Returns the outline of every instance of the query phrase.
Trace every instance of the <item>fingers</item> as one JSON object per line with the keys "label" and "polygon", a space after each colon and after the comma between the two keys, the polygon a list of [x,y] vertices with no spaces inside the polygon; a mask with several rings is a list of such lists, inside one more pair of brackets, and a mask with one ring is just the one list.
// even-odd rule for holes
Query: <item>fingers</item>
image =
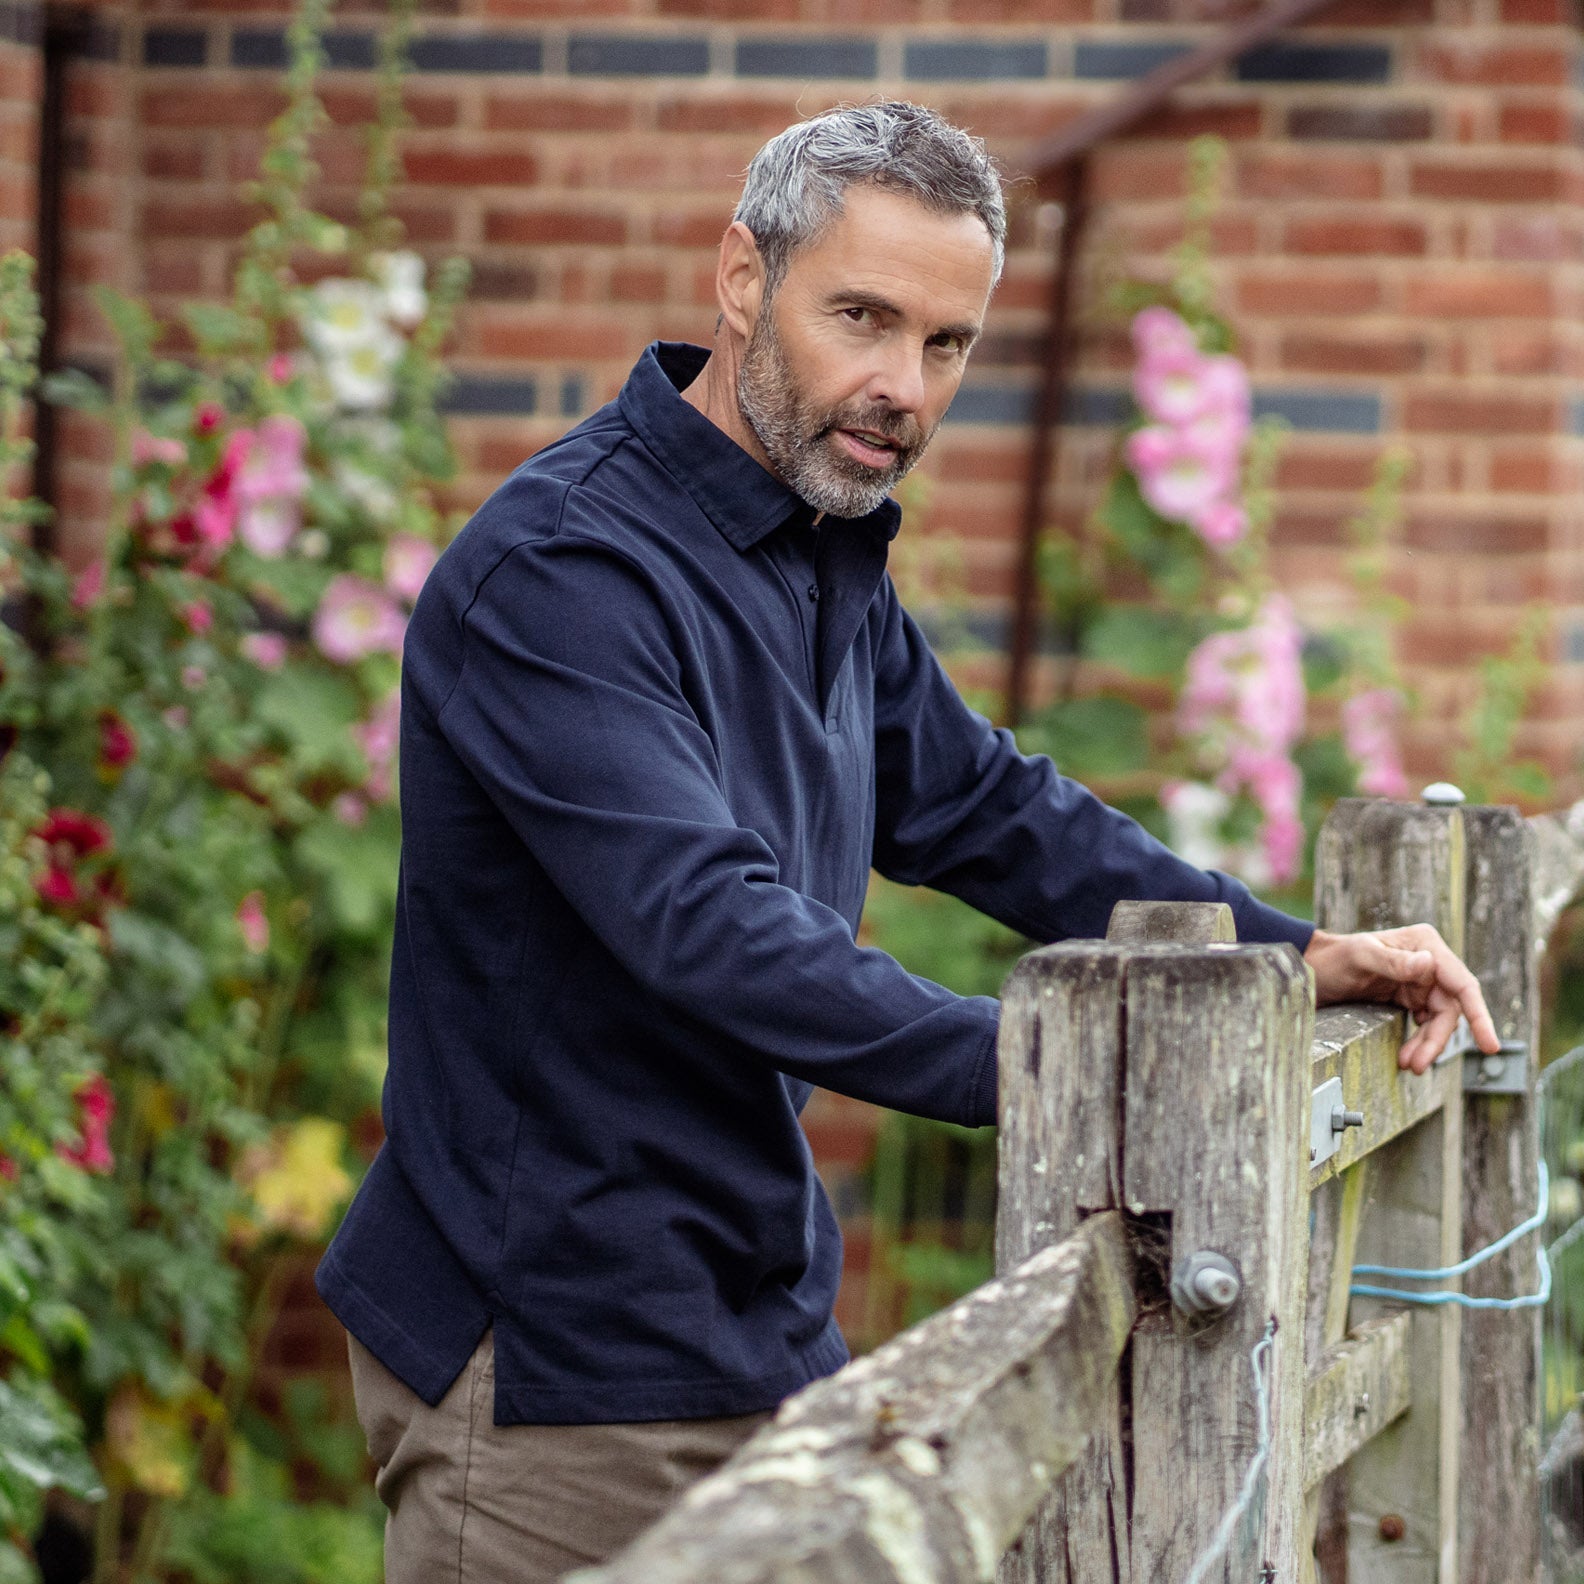
{"label": "fingers", "polygon": [[1414,1015],[1423,1019],[1416,1030],[1404,1043],[1399,1053],[1399,1066],[1421,1075],[1438,1059],[1455,1032],[1463,1012],[1458,1000],[1439,993],[1435,998],[1441,1005],[1422,1009]]}

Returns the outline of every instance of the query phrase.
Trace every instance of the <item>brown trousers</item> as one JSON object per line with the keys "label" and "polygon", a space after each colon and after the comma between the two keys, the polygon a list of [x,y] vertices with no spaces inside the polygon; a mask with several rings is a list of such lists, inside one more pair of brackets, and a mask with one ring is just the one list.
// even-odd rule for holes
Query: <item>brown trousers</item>
{"label": "brown trousers", "polygon": [[442,1401],[432,1409],[351,1336],[349,1350],[357,1411],[376,1470],[376,1490],[388,1510],[385,1541],[386,1584],[551,1584],[569,1571],[607,1560],[651,1524],[692,1484],[714,1470],[771,1416],[767,1413],[716,1419],[621,1424],[496,1426],[493,1421],[494,1373],[493,1335],[489,1331]]}

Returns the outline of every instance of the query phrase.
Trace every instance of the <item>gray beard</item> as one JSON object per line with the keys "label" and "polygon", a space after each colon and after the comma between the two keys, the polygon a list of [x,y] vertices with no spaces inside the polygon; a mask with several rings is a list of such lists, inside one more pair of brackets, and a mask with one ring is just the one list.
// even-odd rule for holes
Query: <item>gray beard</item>
{"label": "gray beard", "polygon": [[[737,383],[738,408],[782,481],[815,510],[841,518],[861,518],[878,508],[921,457],[930,439],[912,419],[884,407],[814,410],[797,388],[775,332],[771,307],[766,303],[742,358]],[[877,470],[839,452],[829,437],[836,428],[870,430],[900,443],[891,466]]]}

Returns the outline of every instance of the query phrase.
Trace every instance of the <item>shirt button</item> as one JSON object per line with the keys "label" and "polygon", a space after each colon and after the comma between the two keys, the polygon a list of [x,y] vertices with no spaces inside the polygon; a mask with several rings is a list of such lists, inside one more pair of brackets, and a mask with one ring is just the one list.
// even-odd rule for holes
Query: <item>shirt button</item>
{"label": "shirt button", "polygon": [[811,583],[808,587],[807,593],[810,600],[815,601],[819,600],[820,593],[819,586],[815,583]]}

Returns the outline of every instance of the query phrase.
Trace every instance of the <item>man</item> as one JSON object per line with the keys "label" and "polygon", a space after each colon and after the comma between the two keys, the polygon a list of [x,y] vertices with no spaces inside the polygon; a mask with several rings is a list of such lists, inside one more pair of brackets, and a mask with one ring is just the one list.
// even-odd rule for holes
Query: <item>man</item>
{"label": "man", "polygon": [[1403,1060],[1422,1072],[1464,1011],[1482,1042],[1496,1041],[1475,981],[1427,926],[1375,936],[1330,937],[1257,902],[1236,881],[1192,868],[963,706],[884,576],[899,513],[888,493],[921,455],[957,388],[1001,266],[1005,224],[999,182],[980,144],[916,106],[884,103],[835,112],[786,131],[758,154],[720,251],[714,349],[651,346],[617,400],[519,469],[479,511],[432,573],[407,635],[403,703],[403,866],[392,984],[386,1142],[319,1272],[320,1291],[349,1328],[359,1406],[388,1506],[387,1577],[544,1580],[615,1551],[742,1441],[783,1397],[846,1359],[832,1315],[841,1245],[797,1120],[813,1085],[969,1126],[994,1122],[996,1001],[954,996],[855,940],[869,870],[950,891],[1036,939],[1103,934],[1114,901],[1135,896],[1229,901],[1243,940],[1288,941],[1307,955],[1323,998],[1396,997],[1422,1019]]}

